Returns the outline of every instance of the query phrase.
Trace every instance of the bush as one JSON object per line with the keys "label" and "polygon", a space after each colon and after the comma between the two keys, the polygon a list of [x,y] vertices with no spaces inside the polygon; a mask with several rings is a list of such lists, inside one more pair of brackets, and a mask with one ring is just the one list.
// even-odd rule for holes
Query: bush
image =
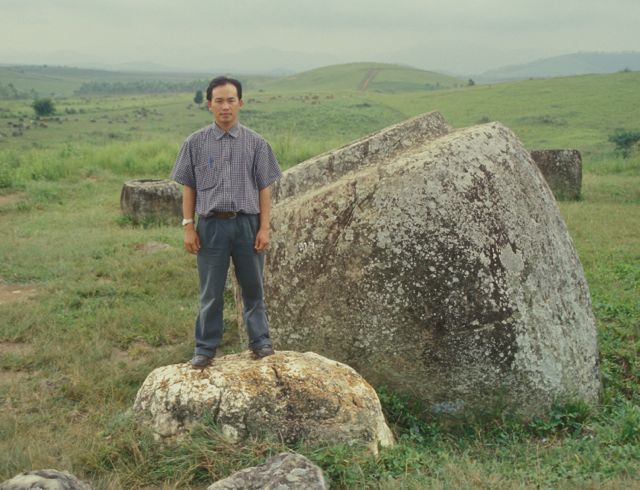
{"label": "bush", "polygon": [[608,140],[616,145],[616,150],[622,154],[623,158],[627,158],[631,152],[632,148],[640,139],[640,132],[636,131],[632,131],[623,129],[617,129],[613,134],[609,136]]}
{"label": "bush", "polygon": [[55,107],[53,101],[49,98],[44,98],[42,99],[37,99],[33,101],[32,106],[37,116],[47,116],[51,115],[55,113]]}

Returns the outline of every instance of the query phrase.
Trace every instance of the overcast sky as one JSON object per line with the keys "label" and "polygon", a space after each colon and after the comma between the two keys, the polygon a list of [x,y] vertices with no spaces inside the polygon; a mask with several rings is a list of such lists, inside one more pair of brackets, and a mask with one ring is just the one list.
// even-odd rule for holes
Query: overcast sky
{"label": "overcast sky", "polygon": [[452,0],[448,2],[431,0],[182,0],[0,0],[0,63],[74,63],[121,63],[146,61],[174,67],[208,71],[232,64],[250,70],[252,64],[286,63],[275,54],[262,51],[258,56],[252,51],[265,48],[296,53],[288,58],[304,64],[377,60],[410,62],[427,69],[474,73],[498,66],[579,51],[640,51],[640,0]]}

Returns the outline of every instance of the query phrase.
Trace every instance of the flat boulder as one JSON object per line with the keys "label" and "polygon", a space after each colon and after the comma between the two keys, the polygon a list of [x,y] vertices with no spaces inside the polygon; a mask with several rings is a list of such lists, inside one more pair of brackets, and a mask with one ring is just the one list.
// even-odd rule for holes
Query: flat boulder
{"label": "flat boulder", "polygon": [[136,396],[134,408],[161,438],[180,436],[195,422],[210,416],[220,427],[223,433],[235,441],[249,437],[262,437],[278,439],[288,444],[295,444],[303,441],[313,443],[355,442],[368,446],[375,454],[380,446],[393,445],[393,436],[384,419],[376,392],[364,379],[350,367],[310,352],[305,353],[282,351],[256,362],[249,353],[229,355],[218,358],[208,367],[202,370],[195,370],[187,363],[156,368],[147,378]]}
{"label": "flat boulder", "polygon": [[[435,411],[454,411],[507,402],[526,414],[541,412],[555,400],[573,396],[596,401],[600,388],[596,327],[585,277],[573,243],[549,187],[527,151],[512,131],[497,122],[458,130],[447,129],[440,115],[429,114],[407,121],[411,135],[417,121],[423,121],[426,135],[411,137],[402,145],[402,124],[392,127],[396,139],[383,138],[389,129],[366,138],[366,148],[377,150],[371,159],[361,140],[288,170],[283,176],[272,213],[272,238],[265,267],[265,291],[271,318],[270,330],[276,346],[285,349],[310,350],[352,366],[369,381],[421,399]],[[315,165],[332,170],[317,172]]]}
{"label": "flat boulder", "polygon": [[291,490],[326,490],[322,470],[305,457],[295,453],[282,453],[268,459],[264,464],[242,470],[209,486],[206,490],[259,490],[268,489]]}

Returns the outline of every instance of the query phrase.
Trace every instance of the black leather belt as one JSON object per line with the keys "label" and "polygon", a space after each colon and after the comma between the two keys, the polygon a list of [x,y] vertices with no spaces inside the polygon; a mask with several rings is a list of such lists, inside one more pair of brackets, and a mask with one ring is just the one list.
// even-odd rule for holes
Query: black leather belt
{"label": "black leather belt", "polygon": [[245,213],[239,212],[230,212],[232,211],[226,212],[213,211],[211,212],[205,216],[206,218],[229,219],[234,219],[239,216],[243,215]]}

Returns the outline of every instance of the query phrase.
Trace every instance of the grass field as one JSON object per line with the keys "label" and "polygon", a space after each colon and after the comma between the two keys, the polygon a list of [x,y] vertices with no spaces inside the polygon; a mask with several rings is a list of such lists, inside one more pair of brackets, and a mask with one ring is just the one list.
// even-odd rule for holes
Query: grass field
{"label": "grass field", "polygon": [[[414,115],[438,109],[454,127],[468,126],[479,122],[497,120],[512,127],[529,149],[560,148],[577,148],[582,152],[588,169],[595,172],[623,171],[637,169],[633,159],[623,161],[611,158],[613,146],[607,138],[618,127],[640,132],[640,72],[609,74],[542,80],[532,80],[496,85],[479,85],[457,89],[397,93],[349,90],[334,92],[314,91],[312,79],[294,91],[285,90],[271,91],[257,87],[246,91],[242,120],[284,148],[310,146],[309,151],[296,150],[297,158],[281,151],[281,158],[287,167],[318,151],[325,150]],[[49,148],[62,145],[86,143],[92,148],[112,142],[160,140],[177,146],[187,134],[210,122],[209,112],[193,103],[191,93],[121,97],[68,98],[57,101],[57,116],[44,121],[35,121],[29,101],[5,101],[0,104],[0,151],[30,148]]]}
{"label": "grass field", "polygon": [[[120,216],[118,199],[123,180],[134,178],[167,177],[180,142],[186,135],[210,121],[208,113],[191,103],[192,93],[168,95],[57,99],[60,122],[49,120],[46,128],[34,125],[28,101],[2,102],[0,117],[0,281],[0,482],[26,469],[53,467],[70,471],[93,482],[99,489],[172,488],[205,488],[211,482],[284,449],[278,442],[250,441],[241,446],[229,445],[211,424],[205,424],[179,445],[163,448],[127,414],[138,388],[153,367],[184,361],[190,356],[197,290],[194,259],[181,250],[182,234],[178,226],[132,226]],[[387,416],[400,443],[374,457],[356,447],[341,446],[296,448],[321,466],[332,488],[639,488],[640,482],[640,158],[637,148],[627,160],[617,155],[607,137],[617,126],[640,132],[640,73],[544,80],[424,92],[314,91],[312,83],[302,91],[248,90],[241,120],[268,136],[285,167],[414,114],[438,109],[456,128],[494,118],[512,127],[529,148],[571,147],[582,150],[585,166],[582,200],[559,204],[584,266],[598,322],[604,392],[598,407],[574,401],[553,408],[546,417],[527,421],[514,419],[507,411],[467,415],[456,420],[424,417],[419,406],[377,386]],[[231,327],[223,341],[226,353],[240,349]],[[17,137],[6,132],[21,121],[32,126]],[[172,248],[157,251],[148,246],[152,241],[167,244]],[[228,321],[233,320],[234,308],[228,303]]]}

